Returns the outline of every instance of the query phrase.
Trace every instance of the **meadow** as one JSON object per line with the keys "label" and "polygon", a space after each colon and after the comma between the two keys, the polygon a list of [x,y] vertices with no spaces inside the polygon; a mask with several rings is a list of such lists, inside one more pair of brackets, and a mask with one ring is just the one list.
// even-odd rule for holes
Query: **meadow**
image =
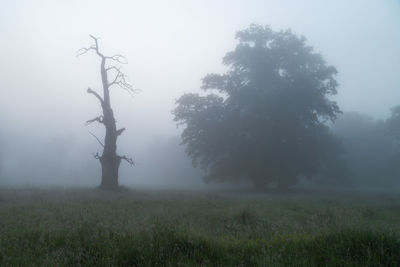
{"label": "meadow", "polygon": [[379,192],[365,193],[346,191],[294,191],[283,194],[274,192],[261,193],[226,191],[193,191],[124,189],[119,192],[109,193],[94,189],[67,189],[9,188],[0,190],[0,266],[7,266],[400,266],[400,194]]}

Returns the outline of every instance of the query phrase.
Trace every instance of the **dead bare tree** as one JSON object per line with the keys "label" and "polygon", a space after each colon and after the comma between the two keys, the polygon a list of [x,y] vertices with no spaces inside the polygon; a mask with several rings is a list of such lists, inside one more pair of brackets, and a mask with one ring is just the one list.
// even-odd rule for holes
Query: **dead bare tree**
{"label": "dead bare tree", "polygon": [[[118,54],[111,56],[106,56],[99,51],[98,38],[90,35],[94,42],[94,44],[89,47],[82,48],[78,51],[77,56],[83,55],[90,51],[94,51],[101,59],[100,69],[103,91],[103,97],[94,90],[89,87],[86,92],[97,98],[101,105],[103,114],[92,119],[86,121],[86,125],[96,122],[104,125],[105,129],[105,133],[104,144],[92,133],[91,133],[103,148],[103,152],[101,156],[99,153],[94,154],[94,157],[99,160],[102,168],[102,175],[100,188],[106,190],[116,190],[118,187],[118,172],[121,160],[127,161],[131,166],[134,165],[133,159],[126,156],[120,156],[116,153],[117,147],[117,138],[124,132],[125,128],[117,129],[116,123],[110,101],[110,87],[117,86],[132,94],[136,91],[130,83],[126,80],[126,76],[118,65],[127,63],[126,58],[123,56]],[[113,79],[109,80],[109,76],[113,76]]]}

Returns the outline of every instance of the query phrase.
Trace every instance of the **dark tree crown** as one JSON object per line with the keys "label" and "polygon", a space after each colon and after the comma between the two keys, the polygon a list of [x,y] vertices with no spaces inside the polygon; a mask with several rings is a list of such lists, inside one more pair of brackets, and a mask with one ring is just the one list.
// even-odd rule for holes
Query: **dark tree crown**
{"label": "dark tree crown", "polygon": [[323,164],[323,158],[329,158],[328,147],[341,146],[330,134],[324,122],[328,120],[334,121],[340,110],[336,103],[328,98],[337,93],[336,69],[326,63],[320,54],[314,52],[313,48],[306,44],[306,39],[293,34],[290,30],[275,32],[267,26],[252,25],[247,29],[237,32],[236,37],[238,43],[235,49],[224,56],[223,63],[229,67],[225,74],[208,74],[203,78],[202,88],[208,94],[204,96],[197,94],[184,94],[177,102],[177,106],[173,112],[177,123],[184,125],[182,140],[187,146],[187,153],[192,159],[194,164],[199,164],[208,171],[208,179],[217,181],[244,178],[263,183],[272,182],[295,183],[297,175],[302,174],[310,176],[316,174]]}

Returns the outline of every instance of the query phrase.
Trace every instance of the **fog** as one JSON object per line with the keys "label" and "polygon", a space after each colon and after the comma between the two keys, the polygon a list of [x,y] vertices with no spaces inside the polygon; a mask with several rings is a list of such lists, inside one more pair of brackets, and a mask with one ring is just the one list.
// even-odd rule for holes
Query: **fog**
{"label": "fog", "polygon": [[0,185],[40,186],[45,185],[93,186],[99,184],[101,171],[99,162],[92,157],[92,153],[101,152],[102,148],[87,131],[91,131],[103,139],[104,128],[96,124],[85,126],[86,121],[101,114],[100,106],[94,97],[85,93],[88,86],[100,92],[101,86],[98,57],[92,52],[76,57],[77,50],[92,45],[89,33],[99,38],[100,47],[105,54],[123,54],[129,61],[121,68],[135,88],[140,89],[132,97],[123,90],[115,88],[111,91],[111,100],[118,127],[126,127],[126,131],[118,140],[118,153],[132,156],[136,164],[132,167],[121,162],[119,181],[121,185],[130,186],[179,188],[208,186],[201,179],[202,171],[192,167],[190,158],[185,155],[183,145],[179,145],[182,128],[177,127],[171,112],[176,106],[175,102],[183,93],[200,92],[201,80],[207,73],[223,73],[227,69],[222,63],[222,57],[236,46],[235,33],[253,23],[268,25],[274,30],[292,29],[294,33],[305,36],[308,43],[338,70],[338,94],[334,97],[342,111],[365,114],[375,119],[386,120],[390,115],[391,108],[400,104],[399,76],[400,64],[400,1],[391,0],[317,1],[267,1],[263,0],[141,1],[51,1],[5,0],[0,3],[0,32],[1,36],[0,91]]}

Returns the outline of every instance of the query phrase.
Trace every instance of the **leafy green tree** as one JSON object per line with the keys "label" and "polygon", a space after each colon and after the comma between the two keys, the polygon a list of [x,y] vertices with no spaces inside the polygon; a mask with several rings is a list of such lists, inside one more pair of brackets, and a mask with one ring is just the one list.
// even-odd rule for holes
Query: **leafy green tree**
{"label": "leafy green tree", "polygon": [[290,31],[272,31],[268,26],[252,25],[247,29],[238,32],[235,37],[239,42],[234,50],[225,55],[223,62],[229,69],[225,74],[207,74],[202,81],[202,88],[207,94],[185,94],[177,100],[177,105],[173,112],[175,121],[185,127],[181,136],[187,152],[195,165],[199,165],[206,170],[206,180],[219,182],[243,179],[251,180],[255,186],[262,187],[272,183],[284,188],[297,182],[298,175],[310,177],[319,173],[323,165],[341,153],[341,143],[331,135],[325,122],[334,121],[340,110],[336,103],[328,98],[337,93],[336,69],[326,63],[320,54],[314,52],[313,48],[306,44],[305,37],[299,37]]}

